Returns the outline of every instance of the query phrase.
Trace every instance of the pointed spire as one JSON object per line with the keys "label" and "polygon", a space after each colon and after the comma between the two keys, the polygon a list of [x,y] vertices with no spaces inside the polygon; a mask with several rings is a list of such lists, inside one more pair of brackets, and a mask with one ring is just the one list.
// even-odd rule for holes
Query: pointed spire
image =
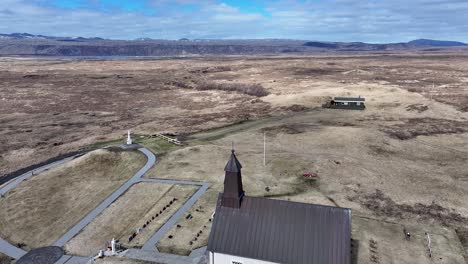
{"label": "pointed spire", "polygon": [[232,149],[230,157],[225,167],[224,191],[222,198],[221,206],[236,208],[240,208],[242,200],[244,193],[243,189],[242,182],[241,170],[242,166],[236,157],[234,149]]}
{"label": "pointed spire", "polygon": [[242,166],[238,160],[235,154],[235,150],[233,148],[231,151],[231,155],[225,167],[224,171],[229,172],[240,172]]}

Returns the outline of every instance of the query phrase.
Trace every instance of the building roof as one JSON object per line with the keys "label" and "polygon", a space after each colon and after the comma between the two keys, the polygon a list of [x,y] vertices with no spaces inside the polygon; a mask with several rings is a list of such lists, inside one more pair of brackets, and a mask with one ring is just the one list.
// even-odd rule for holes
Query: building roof
{"label": "building roof", "polygon": [[231,155],[226,165],[224,170],[227,172],[240,172],[242,166],[238,160],[235,154],[235,152],[236,151],[232,150]]}
{"label": "building roof", "polygon": [[255,197],[243,196],[241,208],[232,208],[220,206],[220,194],[208,244],[208,251],[249,258],[279,263],[310,264],[349,264],[351,260],[351,210],[349,209]]}
{"label": "building roof", "polygon": [[361,97],[334,97],[333,101],[346,101],[348,102],[353,101],[364,102],[365,100],[365,98]]}

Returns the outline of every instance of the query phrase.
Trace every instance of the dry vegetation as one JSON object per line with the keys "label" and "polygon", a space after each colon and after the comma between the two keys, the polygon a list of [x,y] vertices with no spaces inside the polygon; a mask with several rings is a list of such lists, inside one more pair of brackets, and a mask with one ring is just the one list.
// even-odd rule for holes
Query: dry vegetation
{"label": "dry vegetation", "polygon": [[[291,57],[220,57],[167,60],[76,61],[70,60],[2,59],[0,63],[0,98],[4,104],[0,104],[0,170],[8,172],[65,151],[73,150],[100,140],[121,138],[127,128],[132,127],[139,134],[151,135],[157,132],[169,132],[182,135],[192,145],[173,149],[159,157],[158,164],[145,177],[195,180],[212,183],[211,188],[189,212],[194,218],[181,220],[170,232],[174,239],[165,238],[157,245],[161,250],[186,254],[192,249],[207,244],[205,230],[194,240],[200,230],[209,229],[209,221],[218,192],[222,190],[223,170],[233,140],[243,167],[244,183],[247,195],[348,207],[361,217],[377,219],[356,223],[356,237],[363,246],[358,253],[359,263],[421,263],[427,263],[421,235],[428,228],[435,234],[440,259],[434,258],[434,263],[460,263],[460,240],[468,253],[468,228],[465,223],[468,216],[468,167],[466,161],[468,145],[468,81],[467,54],[405,54],[401,55],[366,55]],[[359,96],[367,98],[365,111],[343,111],[318,108],[331,96]],[[398,234],[402,226],[392,222],[401,222],[417,230],[414,244],[407,246]],[[238,84],[259,84],[268,94],[260,97],[246,94],[243,89],[233,88]],[[377,241],[382,254],[372,259],[368,242],[371,237]],[[198,90],[198,84],[223,84],[223,89]],[[263,166],[263,132],[267,135],[267,166]],[[307,171],[318,175],[317,179],[306,179],[301,175]],[[161,144],[145,141],[157,149]],[[193,135],[186,134],[201,130],[207,130]],[[27,189],[18,187],[17,192]]]}
{"label": "dry vegetation", "polygon": [[441,134],[455,134],[464,133],[468,132],[468,121],[449,120],[445,119],[425,118],[413,118],[409,119],[400,119],[401,123],[390,126],[385,127],[383,130],[391,136],[398,139],[405,140],[418,137],[422,135],[427,136]]}
{"label": "dry vegetation", "polygon": [[[211,187],[201,198],[169,232],[166,237],[157,244],[159,251],[187,255],[192,250],[206,245],[211,225],[210,219],[214,211],[218,194],[222,189],[224,177],[223,168],[230,153],[228,145],[218,144],[199,145],[173,151],[162,157],[159,164],[148,172],[144,177],[172,178],[213,183]],[[310,169],[309,164],[298,156],[290,156],[278,154],[271,162],[271,166],[265,168],[261,165],[261,155],[251,155],[246,158],[245,153],[240,153],[239,157],[243,165],[243,181],[245,190],[249,195],[285,198],[287,196],[302,192],[315,184],[315,180],[298,177],[303,171]],[[310,196],[323,198],[323,195],[316,194]]]}
{"label": "dry vegetation", "polygon": [[183,218],[174,226],[172,228],[166,236],[156,245],[159,251],[181,255],[189,255],[191,251],[200,247],[206,246],[208,242],[208,238],[211,228],[211,214],[214,212],[217,199],[219,192],[219,185],[218,188],[212,189],[214,188],[209,189],[191,209],[186,212]]}
{"label": "dry vegetation", "polygon": [[[366,264],[378,264],[395,263],[402,264],[425,263],[454,264],[464,264],[465,262],[461,252],[462,248],[457,241],[457,236],[453,230],[431,225],[423,226],[412,223],[396,223],[385,221],[380,221],[363,217],[356,216],[352,218],[353,226],[353,247],[354,259],[353,263]],[[429,258],[425,232],[430,232],[433,254],[433,258]],[[411,238],[408,242],[405,238],[403,230],[407,230],[411,234]]]}
{"label": "dry vegetation", "polygon": [[[187,133],[225,125],[265,115],[305,109],[320,106],[328,96],[343,95],[369,95],[381,97],[379,106],[384,110],[386,104],[396,103],[390,91],[400,88],[455,106],[458,110],[465,111],[468,96],[465,54],[407,54],[401,55],[308,56],[304,57],[225,57],[195,58],[172,60],[91,60],[4,58],[0,59],[0,113],[0,174],[11,172],[65,152],[76,150],[91,143],[122,137],[126,129],[133,128],[144,135],[159,132]],[[420,107],[415,111],[410,105],[421,104],[417,102],[408,103],[396,102],[409,107],[407,111],[428,113],[432,111]],[[372,93],[378,87],[383,88],[388,92],[383,94]],[[367,84],[375,84],[367,89],[355,89]],[[201,91],[197,89],[206,85],[209,90]]]}
{"label": "dry vegetation", "polygon": [[[243,177],[246,193],[253,196],[264,196],[303,202],[334,205],[352,208],[355,213],[386,221],[404,221],[417,225],[422,231],[432,225],[445,226],[466,245],[466,218],[468,214],[467,200],[468,178],[465,149],[468,145],[468,134],[450,132],[416,136],[403,140],[394,137],[383,131],[382,126],[391,127],[400,122],[391,114],[397,111],[405,114],[406,119],[420,113],[405,110],[403,105],[388,108],[388,114],[375,110],[379,103],[373,102],[376,107],[362,112],[331,110],[319,110],[284,116],[280,118],[273,117],[192,135],[191,139],[194,143],[198,140],[210,140],[203,144],[176,150],[163,157],[157,167],[157,176],[161,177],[209,181],[214,183],[208,194],[189,212],[195,217],[189,220],[183,219],[179,222],[180,228],[175,227],[169,232],[176,240],[163,239],[157,246],[161,251],[188,254],[192,249],[206,245],[206,237],[201,236],[194,242],[196,235],[203,227],[211,215],[216,193],[222,190],[223,168],[229,154],[230,145],[233,140],[243,168]],[[266,168],[262,166],[263,132],[267,134],[268,161]],[[459,262],[460,247],[454,246],[452,251],[444,252]],[[450,107],[434,104],[431,110],[433,116],[441,114],[432,112],[439,107],[445,110],[442,115],[450,114]],[[307,179],[302,176],[306,171],[318,174],[318,179]],[[374,197],[376,188],[381,189],[382,201]],[[399,90],[403,98],[408,96],[406,92]],[[391,248],[396,251],[402,244]],[[409,254],[412,249],[408,248],[404,254]],[[405,100],[413,101],[417,99],[409,97]],[[147,177],[153,177],[156,173],[149,173]]]}
{"label": "dry vegetation", "polygon": [[210,90],[217,90],[231,92],[238,92],[249,95],[259,97],[267,96],[269,94],[268,92],[262,85],[258,84],[254,84],[232,83],[225,83],[205,82],[200,84],[195,88],[198,90],[203,90],[201,91]]}
{"label": "dry vegetation", "polygon": [[12,259],[9,257],[1,253],[0,254],[0,264],[10,264],[12,263]]}
{"label": "dry vegetation", "polygon": [[[174,185],[154,183],[139,183],[130,188],[127,192],[95,219],[79,234],[68,243],[65,248],[70,253],[83,256],[90,256],[94,255],[101,249],[105,249],[108,241],[114,238],[120,241],[124,247],[141,247],[167,220],[171,215],[175,213],[182,204],[196,191],[197,187],[193,186]],[[131,242],[128,239],[137,229],[146,226],[142,230]]]}
{"label": "dry vegetation", "polygon": [[97,150],[58,167],[37,175],[23,182],[0,199],[0,236],[15,244],[20,244],[27,249],[50,245],[112,192],[116,189],[141,168],[146,161],[144,156],[140,153],[105,150]]}

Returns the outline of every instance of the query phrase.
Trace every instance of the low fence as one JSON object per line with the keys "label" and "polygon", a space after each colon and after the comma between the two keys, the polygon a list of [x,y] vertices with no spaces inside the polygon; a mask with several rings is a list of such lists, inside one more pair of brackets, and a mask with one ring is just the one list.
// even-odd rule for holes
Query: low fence
{"label": "low fence", "polygon": [[181,143],[179,140],[171,138],[167,136],[160,134],[155,134],[154,136],[158,137],[167,141],[176,145],[182,145],[182,141]]}

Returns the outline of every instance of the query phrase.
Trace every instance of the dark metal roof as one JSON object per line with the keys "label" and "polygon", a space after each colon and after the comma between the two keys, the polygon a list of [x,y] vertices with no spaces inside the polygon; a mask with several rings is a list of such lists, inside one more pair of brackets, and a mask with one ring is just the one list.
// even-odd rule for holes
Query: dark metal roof
{"label": "dark metal roof", "polygon": [[334,100],[337,101],[359,101],[364,102],[365,100],[365,98],[361,97],[334,97]]}
{"label": "dark metal roof", "polygon": [[298,264],[349,264],[351,260],[351,210],[349,209],[262,198],[244,196],[240,209],[224,207],[220,206],[219,199],[208,243],[208,251],[249,258],[279,263]]}
{"label": "dark metal roof", "polygon": [[238,172],[241,170],[242,166],[238,160],[235,154],[235,152],[233,149],[229,160],[227,164],[226,165],[224,170],[227,172]]}

